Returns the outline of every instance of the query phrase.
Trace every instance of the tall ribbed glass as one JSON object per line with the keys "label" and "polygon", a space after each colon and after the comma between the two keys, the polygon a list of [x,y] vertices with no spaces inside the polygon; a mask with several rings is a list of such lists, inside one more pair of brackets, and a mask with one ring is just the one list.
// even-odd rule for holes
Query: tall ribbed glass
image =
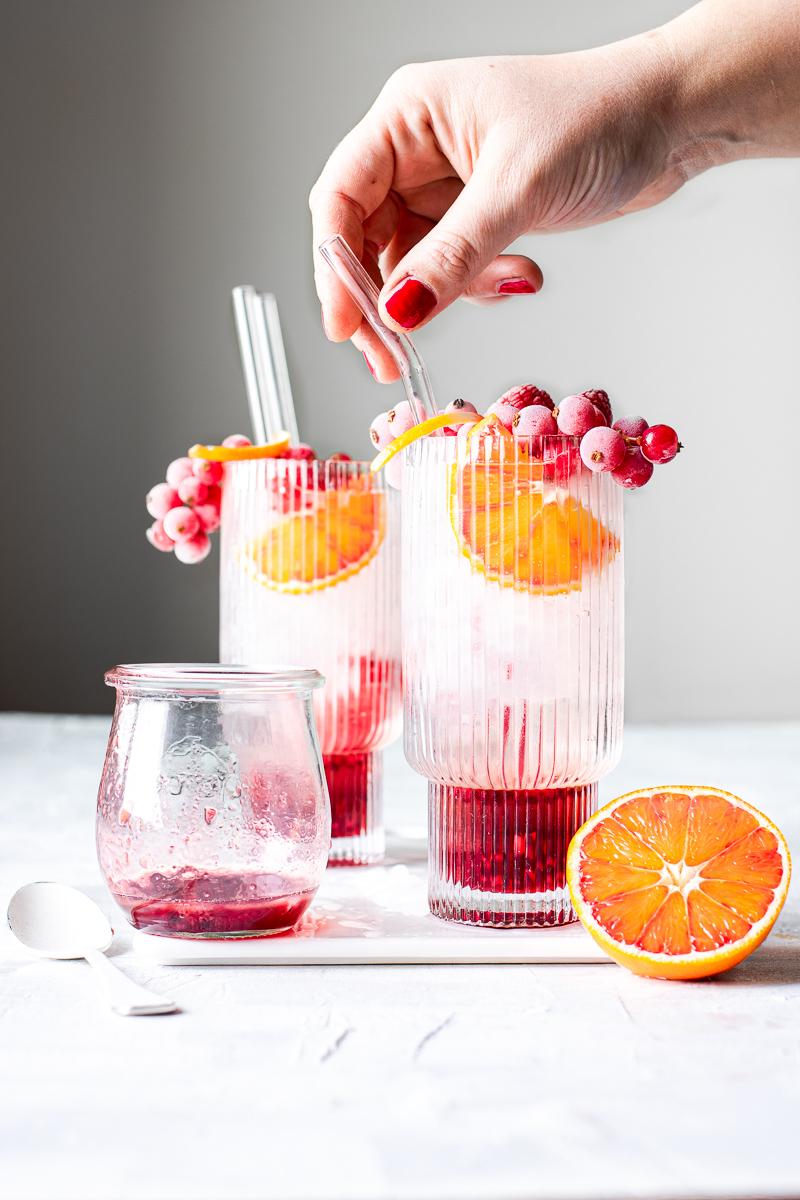
{"label": "tall ribbed glass", "polygon": [[220,653],[222,661],[267,666],[286,663],[315,667],[325,678],[325,686],[314,695],[314,710],[331,802],[332,818],[331,863],[367,863],[383,854],[381,749],[399,736],[402,718],[400,641],[399,496],[363,463],[333,461],[314,463],[269,459],[227,465],[223,488],[221,564]]}
{"label": "tall ribbed glass", "polygon": [[574,438],[514,439],[498,435],[422,438],[405,451],[403,482],[403,537],[405,753],[412,766],[429,779],[429,892],[432,912],[445,918],[485,925],[553,925],[574,919],[565,879],[566,850],[572,835],[596,807],[597,781],[615,765],[620,755],[623,709],[623,606],[622,489],[607,475],[592,474],[582,464]]}

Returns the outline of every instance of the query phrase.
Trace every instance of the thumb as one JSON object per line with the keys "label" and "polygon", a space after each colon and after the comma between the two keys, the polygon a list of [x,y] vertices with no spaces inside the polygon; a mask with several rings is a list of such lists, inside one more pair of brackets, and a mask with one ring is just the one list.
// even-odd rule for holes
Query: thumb
{"label": "thumb", "polygon": [[428,234],[416,244],[395,267],[382,289],[380,301],[381,315],[388,327],[404,331],[416,329],[467,291],[472,283],[496,257],[518,234],[519,214],[510,189],[504,179],[508,174],[508,161],[484,151],[479,158],[472,175],[451,206]]}

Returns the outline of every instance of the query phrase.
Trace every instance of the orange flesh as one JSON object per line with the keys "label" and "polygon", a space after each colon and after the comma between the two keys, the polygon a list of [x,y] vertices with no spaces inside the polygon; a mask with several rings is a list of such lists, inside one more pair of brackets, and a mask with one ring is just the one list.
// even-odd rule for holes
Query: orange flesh
{"label": "orange flesh", "polygon": [[783,878],[784,866],[776,834],[760,825],[755,815],[718,795],[664,792],[635,798],[619,806],[587,834],[581,845],[580,888],[593,916],[612,939],[650,953],[674,955],[714,951],[741,940],[768,911]]}
{"label": "orange flesh", "polygon": [[269,588],[289,592],[301,592],[319,590],[351,577],[375,556],[382,540],[384,528],[384,498],[381,493],[368,490],[369,482],[360,480],[348,486],[328,490],[320,495],[318,504],[312,510],[289,514],[278,519],[264,535],[246,548],[245,559],[253,568],[259,581]]}
{"label": "orange flesh", "polygon": [[[463,553],[488,579],[519,590],[540,593],[556,593],[581,588],[584,571],[601,568],[616,552],[619,542],[573,496],[558,495],[552,487],[543,492],[543,465],[541,461],[500,462],[499,446],[492,450],[492,438],[485,438],[476,461],[454,465],[451,469],[450,496],[450,520]],[[477,425],[468,437],[476,436]]]}

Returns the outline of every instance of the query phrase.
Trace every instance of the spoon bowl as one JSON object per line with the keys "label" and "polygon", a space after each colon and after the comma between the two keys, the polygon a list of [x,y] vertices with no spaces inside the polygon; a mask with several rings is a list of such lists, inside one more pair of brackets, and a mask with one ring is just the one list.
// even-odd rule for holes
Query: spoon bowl
{"label": "spoon bowl", "polygon": [[24,885],[13,896],[8,907],[8,924],[17,939],[29,949],[41,957],[67,960],[84,958],[87,948],[103,952],[110,947],[113,937],[113,929],[99,906],[80,890],[61,883],[41,881]]}
{"label": "spoon bowl", "polygon": [[129,980],[104,954],[113,940],[113,929],[101,909],[84,893],[71,886],[54,882],[40,881],[24,885],[11,897],[6,917],[11,931],[26,948],[43,958],[67,960],[85,958],[96,971],[112,1009],[120,1015],[151,1015],[177,1011],[177,1004]]}

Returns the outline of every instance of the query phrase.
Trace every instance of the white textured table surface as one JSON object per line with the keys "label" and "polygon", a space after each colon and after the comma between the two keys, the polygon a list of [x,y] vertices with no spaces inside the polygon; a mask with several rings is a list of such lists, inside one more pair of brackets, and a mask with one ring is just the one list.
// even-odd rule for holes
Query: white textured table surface
{"label": "white textured table surface", "polygon": [[[800,886],[795,878],[786,909],[768,942],[748,962],[717,981],[686,985],[640,980],[617,967],[567,966],[155,968],[134,957],[125,931],[116,939],[119,960],[131,975],[178,998],[184,1012],[168,1018],[121,1019],[102,1008],[86,964],[34,962],[3,929],[0,941],[0,1196],[54,1200],[128,1198],[448,1198],[795,1197],[800,1195]],[[94,862],[93,807],[108,725],[101,719],[0,716],[0,902],[27,880],[52,877],[84,887],[112,913]],[[624,764],[601,786],[604,799],[641,784],[702,781],[740,793],[777,819],[800,861],[800,725],[628,729]],[[424,820],[424,786],[392,748],[387,769],[389,820],[397,825]]]}

